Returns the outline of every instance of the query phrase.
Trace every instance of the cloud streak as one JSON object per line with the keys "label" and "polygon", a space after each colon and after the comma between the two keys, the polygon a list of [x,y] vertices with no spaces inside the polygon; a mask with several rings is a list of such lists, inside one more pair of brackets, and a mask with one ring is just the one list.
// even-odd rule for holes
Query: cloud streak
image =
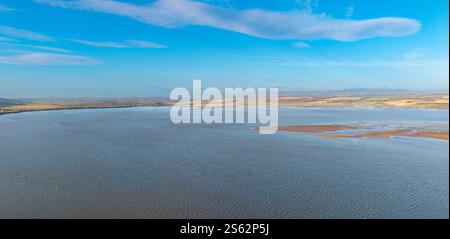
{"label": "cloud streak", "polygon": [[[2,42],[0,42],[0,46],[7,46],[15,48],[29,48],[46,51],[62,53],[72,53],[73,51],[67,49],[52,47],[40,45],[33,45],[16,43]],[[1,37],[0,39],[1,41]]]}
{"label": "cloud streak", "polygon": [[16,28],[0,25],[0,35],[3,35],[11,38],[15,38],[28,40],[37,41],[54,41],[54,38],[49,36],[34,32]]}
{"label": "cloud streak", "polygon": [[113,41],[99,42],[89,41],[77,39],[70,39],[70,41],[81,44],[89,46],[107,48],[167,48],[167,46],[158,43],[146,41],[136,40],[130,40],[123,42],[111,42]]}
{"label": "cloud streak", "polygon": [[0,56],[0,64],[21,65],[91,65],[98,64],[101,63],[92,58],[84,56],[72,55],[63,54],[47,53],[26,53],[24,54],[16,55]]}
{"label": "cloud streak", "polygon": [[176,28],[188,26],[206,26],[240,33],[256,37],[270,39],[314,40],[321,39],[328,39],[342,41],[353,41],[377,37],[396,37],[414,34],[421,28],[421,24],[417,20],[405,18],[388,17],[363,20],[337,19],[326,15],[319,15],[306,11],[290,11],[280,12],[258,9],[238,10],[216,6],[202,2],[187,0],[159,0],[147,5],[140,5],[112,0],[77,0],[73,1],[61,0],[33,0],[36,2],[56,7],[90,11],[113,14],[134,19],[147,24],[168,28]]}

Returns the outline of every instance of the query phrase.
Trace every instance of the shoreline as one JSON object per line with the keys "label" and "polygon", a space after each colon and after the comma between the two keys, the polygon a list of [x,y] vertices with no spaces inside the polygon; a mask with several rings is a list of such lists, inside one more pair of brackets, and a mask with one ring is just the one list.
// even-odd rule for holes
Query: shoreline
{"label": "shoreline", "polygon": [[157,107],[166,107],[171,105],[149,105],[147,106],[124,106],[104,107],[83,107],[65,108],[45,109],[28,110],[12,111],[4,111],[0,112],[0,118],[2,115],[15,114],[25,113],[36,112],[55,111],[71,110],[75,110],[102,109],[121,109],[134,108]]}
{"label": "shoreline", "polygon": [[311,106],[304,106],[306,105],[299,106],[283,105],[279,105],[279,107],[294,109],[296,108],[309,109],[348,109],[361,110],[368,109],[366,110],[373,109],[391,109],[412,110],[430,110],[449,111],[450,109],[450,108],[436,108],[420,107],[400,106],[365,106],[345,105],[341,105],[337,106],[333,105]]}
{"label": "shoreline", "polygon": [[[328,106],[324,105],[318,106],[297,106],[283,105],[279,105],[279,108],[286,108],[315,109],[313,108],[322,109],[353,109],[357,110],[362,109],[360,110],[369,109],[393,109],[416,110],[440,110],[449,111],[449,108],[433,108],[419,107],[387,106],[358,106],[348,105],[334,106],[332,105]],[[95,109],[114,109],[132,108],[139,107],[137,108],[150,107],[167,107],[172,106],[173,105],[169,104],[165,105],[140,105],[118,106],[109,106],[87,107],[69,107],[63,106],[59,108],[53,108],[33,109],[10,111],[0,111],[0,115],[13,114],[32,112],[52,111],[67,110],[72,110]]]}

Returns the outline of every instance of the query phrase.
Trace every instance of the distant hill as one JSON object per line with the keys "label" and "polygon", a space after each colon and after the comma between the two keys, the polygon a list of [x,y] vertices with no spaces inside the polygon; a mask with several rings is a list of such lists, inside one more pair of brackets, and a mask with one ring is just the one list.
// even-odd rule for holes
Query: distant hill
{"label": "distant hill", "polygon": [[11,99],[0,98],[0,106],[8,106],[21,105],[26,103],[26,102],[21,100]]}
{"label": "distant hill", "polygon": [[350,89],[332,90],[310,90],[312,91],[304,90],[284,91],[280,91],[280,95],[284,96],[291,95],[309,95],[313,96],[328,95],[368,95],[366,96],[375,95],[379,95],[412,94],[418,93],[419,94],[447,93],[449,91],[416,91],[404,89],[379,88],[348,88]]}
{"label": "distant hill", "polygon": [[345,89],[333,91],[330,92],[337,94],[351,94],[364,95],[383,94],[403,94],[412,93],[413,91],[405,89],[399,89],[381,88],[348,88],[350,89]]}
{"label": "distant hill", "polygon": [[24,101],[36,103],[85,103],[108,104],[119,104],[123,103],[132,104],[147,104],[151,105],[159,103],[165,103],[169,102],[169,98],[159,97],[128,97],[106,98],[108,97],[100,98],[91,97],[81,98],[70,98],[51,97],[47,98],[37,98],[21,99]]}

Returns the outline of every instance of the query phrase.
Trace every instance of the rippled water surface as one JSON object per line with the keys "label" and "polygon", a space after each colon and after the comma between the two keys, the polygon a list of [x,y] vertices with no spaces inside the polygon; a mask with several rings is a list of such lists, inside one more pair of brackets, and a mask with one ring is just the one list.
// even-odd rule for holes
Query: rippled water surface
{"label": "rippled water surface", "polygon": [[[0,218],[9,218],[181,218],[449,218],[449,141],[411,138],[383,139],[327,139],[308,134],[280,132],[274,135],[259,135],[251,125],[174,125],[169,121],[169,108],[140,108],[130,109],[82,110],[26,113],[0,116]],[[283,108],[279,111],[281,124],[313,124],[366,122],[431,123],[448,124],[448,111],[438,110],[366,109],[317,109]]]}

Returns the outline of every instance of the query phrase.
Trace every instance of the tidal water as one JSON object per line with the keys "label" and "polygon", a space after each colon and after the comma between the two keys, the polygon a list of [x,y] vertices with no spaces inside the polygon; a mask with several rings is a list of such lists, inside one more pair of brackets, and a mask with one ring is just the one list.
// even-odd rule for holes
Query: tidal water
{"label": "tidal water", "polygon": [[[370,138],[344,139],[323,138],[309,134],[282,132],[272,135],[261,135],[250,125],[173,125],[169,118],[169,108],[133,108],[127,109],[75,110],[0,115],[0,218],[449,218],[449,142],[441,140],[399,137],[394,139],[374,139]],[[402,124],[448,124],[449,118],[446,110],[280,108],[280,125],[388,122]]]}

